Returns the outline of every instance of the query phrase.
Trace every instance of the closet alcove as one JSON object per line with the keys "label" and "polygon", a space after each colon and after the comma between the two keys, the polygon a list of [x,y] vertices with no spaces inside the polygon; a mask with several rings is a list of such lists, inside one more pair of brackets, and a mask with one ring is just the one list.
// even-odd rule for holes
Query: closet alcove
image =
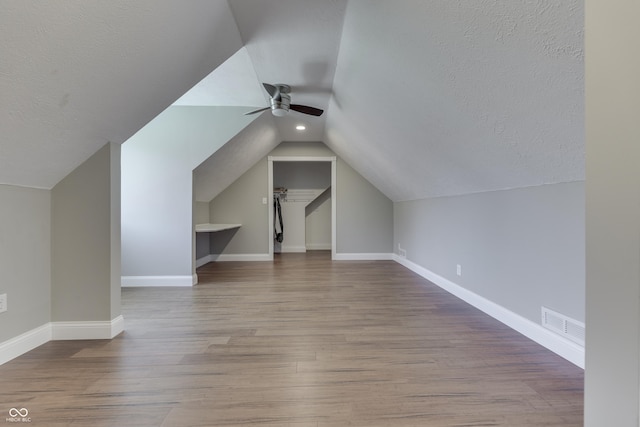
{"label": "closet alcove", "polygon": [[283,239],[281,243],[274,239],[273,253],[305,252],[309,250],[332,250],[332,162],[324,161],[273,161],[273,204],[278,199],[281,211],[274,211],[274,230],[280,230],[280,213],[283,221]]}

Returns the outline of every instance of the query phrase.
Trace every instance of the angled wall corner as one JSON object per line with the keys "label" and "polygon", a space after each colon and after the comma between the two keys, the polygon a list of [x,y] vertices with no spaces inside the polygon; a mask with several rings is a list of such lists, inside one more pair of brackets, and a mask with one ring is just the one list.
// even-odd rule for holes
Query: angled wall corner
{"label": "angled wall corner", "polygon": [[120,258],[120,144],[108,143],[57,184],[52,190],[52,208],[51,213],[52,235],[52,280],[51,321],[56,322],[110,322],[120,316],[120,287],[119,282]]}
{"label": "angled wall corner", "polygon": [[141,282],[148,286],[156,280],[162,280],[163,284],[181,286],[188,286],[196,283],[194,267],[193,190],[193,170],[201,163],[246,127],[257,116],[245,116],[246,107],[202,107],[174,106],[166,110],[122,146],[122,282],[124,286],[138,286]]}
{"label": "angled wall corner", "polygon": [[[336,232],[339,237],[336,242],[336,251],[341,254],[389,254],[393,253],[393,220],[394,216],[393,202],[369,181],[354,169],[345,161],[339,158],[337,164],[337,186],[336,191],[337,217]],[[386,255],[383,255],[375,259],[386,259]]]}

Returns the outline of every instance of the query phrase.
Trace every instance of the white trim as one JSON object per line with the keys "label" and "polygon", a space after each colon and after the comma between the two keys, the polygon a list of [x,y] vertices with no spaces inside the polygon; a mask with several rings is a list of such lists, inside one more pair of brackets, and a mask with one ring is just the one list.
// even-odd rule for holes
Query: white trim
{"label": "white trim", "polygon": [[406,259],[394,254],[394,260],[450,293],[482,311],[492,317],[576,365],[584,369],[585,365],[585,349],[577,344],[570,341],[548,330],[542,326],[466,289],[435,273]]}
{"label": "white trim", "polygon": [[118,335],[124,331],[124,317],[121,315],[110,321],[62,322],[50,322],[8,340],[4,342],[0,343],[0,365],[5,363],[30,351],[52,340],[71,340],[94,339],[111,339]]}
{"label": "white trim", "polygon": [[[331,162],[331,200],[332,206],[331,217],[332,239],[331,244],[332,260],[336,260],[337,231],[337,166],[336,168],[337,156],[268,156],[268,199],[271,204],[273,201],[273,161],[283,162],[287,161],[294,162],[301,162],[312,161],[317,162],[322,161],[327,162]],[[273,222],[273,210],[270,206],[268,217],[268,235],[267,239],[269,250],[269,260],[273,260],[274,249]]]}
{"label": "white trim", "polygon": [[306,249],[311,251],[316,250],[329,250],[333,249],[331,243],[307,243],[306,245]]}
{"label": "white trim", "polygon": [[46,324],[26,332],[16,337],[0,343],[0,365],[1,365],[50,341],[52,337],[51,324]]}
{"label": "white trim", "polygon": [[273,157],[269,155],[268,160],[268,204],[268,213],[267,236],[267,245],[269,249],[269,260],[274,260],[274,218],[273,205],[274,201],[273,196]]}
{"label": "white trim", "polygon": [[109,338],[113,338],[125,331],[125,323],[123,315],[119,315],[119,316],[115,318],[110,322],[111,324],[111,337]]}
{"label": "white trim", "polygon": [[272,261],[273,257],[268,254],[215,254],[211,256],[213,261],[221,262],[242,261]]}
{"label": "white trim", "polygon": [[203,223],[199,224],[195,224],[195,233],[213,233],[228,230],[239,228],[243,225],[239,224],[220,224]]}
{"label": "white trim", "polygon": [[336,259],[337,243],[337,162],[336,157],[333,157],[331,161],[331,204],[332,202],[331,211],[331,259],[334,260]]}
{"label": "white trim", "polygon": [[309,161],[320,162],[330,162],[336,160],[336,156],[268,156],[268,160],[272,162],[283,162],[287,161],[294,162],[305,162]]}
{"label": "white trim", "polygon": [[196,260],[196,268],[199,268],[211,262],[215,261],[215,256],[210,254]]}
{"label": "white trim", "polygon": [[541,309],[541,322],[542,326],[577,344],[583,348],[585,344],[585,323],[569,317],[563,314],[557,312],[546,307],[542,306]]}
{"label": "white trim", "polygon": [[51,322],[51,335],[53,340],[78,340],[101,339],[109,339],[113,338],[124,330],[124,317],[121,315],[110,321],[81,321]]}
{"label": "white trim", "polygon": [[333,259],[335,260],[348,261],[359,261],[357,260],[366,261],[394,260],[394,254],[390,253],[336,253]]}
{"label": "white trim", "polygon": [[197,284],[197,275],[193,274],[194,275],[176,276],[121,276],[121,287],[185,287]]}
{"label": "white trim", "polygon": [[293,246],[289,245],[289,246],[282,245],[281,248],[281,253],[305,253],[307,248],[305,247],[307,246]]}

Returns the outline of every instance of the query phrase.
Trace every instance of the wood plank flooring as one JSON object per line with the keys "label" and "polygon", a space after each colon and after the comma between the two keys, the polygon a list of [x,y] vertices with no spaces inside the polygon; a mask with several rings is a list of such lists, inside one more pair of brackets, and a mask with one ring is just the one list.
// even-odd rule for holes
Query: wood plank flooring
{"label": "wood plank flooring", "polygon": [[51,342],[0,367],[0,423],[10,408],[28,408],[33,426],[251,426],[255,427],[474,426],[581,426],[583,422],[583,371],[462,302],[394,262],[331,262],[328,252],[279,255],[275,262],[210,263],[197,271],[201,283],[193,288],[149,288],[123,289],[123,311],[127,331],[112,341]]}

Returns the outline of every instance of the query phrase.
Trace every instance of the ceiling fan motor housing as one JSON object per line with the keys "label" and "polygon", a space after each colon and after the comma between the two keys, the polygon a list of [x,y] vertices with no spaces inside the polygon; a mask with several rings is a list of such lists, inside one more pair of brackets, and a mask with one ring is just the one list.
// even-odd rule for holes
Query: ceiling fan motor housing
{"label": "ceiling fan motor housing", "polygon": [[281,117],[285,115],[289,111],[290,107],[290,99],[291,101],[290,95],[286,94],[281,91],[277,97],[271,98],[271,107],[273,115]]}
{"label": "ceiling fan motor housing", "polygon": [[321,116],[324,110],[306,105],[290,104],[291,98],[289,94],[291,90],[290,86],[283,84],[272,85],[267,83],[263,83],[264,88],[270,96],[270,106],[245,113],[245,115],[257,114],[269,109],[271,109],[273,115],[280,117],[287,115],[288,111],[292,109],[297,112],[314,116]]}

